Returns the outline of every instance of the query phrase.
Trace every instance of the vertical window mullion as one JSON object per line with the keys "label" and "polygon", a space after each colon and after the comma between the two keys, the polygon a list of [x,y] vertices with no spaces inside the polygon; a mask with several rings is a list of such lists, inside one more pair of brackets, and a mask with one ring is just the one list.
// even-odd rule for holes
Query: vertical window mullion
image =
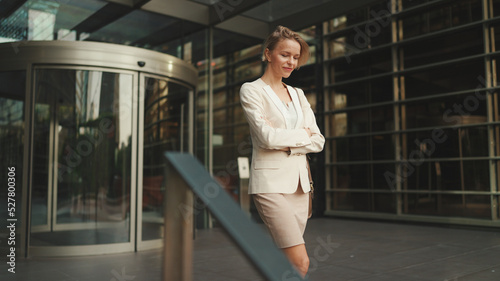
{"label": "vertical window mullion", "polygon": [[[495,59],[490,56],[485,56],[485,67],[486,83],[485,88],[496,87],[496,74],[495,67],[496,63]],[[488,54],[495,51],[494,28],[490,27],[490,23],[483,23],[484,48],[484,52]],[[487,122],[493,122],[499,120],[496,118],[497,112],[497,92],[487,91]],[[488,125],[488,150],[489,157],[495,157],[498,146],[498,129],[493,125]],[[490,185],[490,191],[493,193],[497,191],[498,178],[499,174],[497,160],[491,159],[489,161]],[[493,16],[493,0],[483,0],[483,20],[487,20]],[[492,194],[490,197],[491,217],[492,220],[498,220],[498,211],[495,209],[498,208],[498,197]]]}

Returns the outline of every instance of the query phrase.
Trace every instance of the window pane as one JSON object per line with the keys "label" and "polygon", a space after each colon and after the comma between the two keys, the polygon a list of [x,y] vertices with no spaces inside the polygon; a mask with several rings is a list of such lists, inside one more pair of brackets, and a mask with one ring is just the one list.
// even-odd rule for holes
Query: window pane
{"label": "window pane", "polygon": [[353,110],[342,113],[333,114],[327,117],[330,125],[329,129],[332,136],[341,136],[364,133],[388,131],[392,131],[394,126],[393,117],[393,106],[387,106],[385,107],[379,107],[367,109]]}
{"label": "window pane", "polygon": [[467,61],[449,65],[445,65],[440,67],[404,74],[406,98],[413,98],[450,92],[468,90],[468,89],[473,90],[480,84],[479,76],[484,77],[484,59],[477,59],[479,60]]}
{"label": "window pane", "polygon": [[406,106],[406,129],[445,126],[456,126],[474,124],[478,124],[487,122],[486,96],[486,92],[476,92],[474,93],[445,97],[437,99],[432,99],[416,103],[411,103]]}
{"label": "window pane", "polygon": [[389,213],[395,213],[397,209],[396,203],[396,199],[397,195],[396,194],[386,193],[373,193],[373,207],[372,212]]}
{"label": "window pane", "polygon": [[404,68],[410,68],[422,65],[437,63],[437,62],[466,57],[482,53],[484,51],[483,40],[482,26],[477,27],[461,31],[459,36],[455,33],[448,34],[441,36],[415,42],[403,46],[402,51],[404,63]]}
{"label": "window pane", "polygon": [[[429,9],[421,11],[403,19],[403,35],[405,39],[446,29],[462,25],[481,20],[482,18],[482,5],[480,0],[463,0],[461,1],[454,1],[450,4],[434,6]],[[403,5],[404,8],[417,4],[422,3],[422,1],[406,1]]]}
{"label": "window pane", "polygon": [[390,49],[386,49],[372,53],[354,55],[352,56],[347,56],[343,59],[337,60],[331,63],[329,67],[329,83],[332,84],[366,77],[389,72],[392,71],[392,62]]}
{"label": "window pane", "polygon": [[330,92],[327,105],[329,107],[327,110],[341,109],[343,108],[364,105],[372,103],[392,101],[394,98],[392,77],[384,77],[366,81],[359,81],[342,85],[334,85]]}
{"label": "window pane", "polygon": [[[31,245],[86,245],[130,242],[130,220],[132,103],[133,75],[97,71],[77,70],[41,69],[36,71],[35,92],[35,116],[34,133],[36,141],[34,147],[34,162],[38,162],[34,171],[33,184],[33,197]],[[51,161],[57,162],[55,167]],[[56,171],[51,170],[57,167]]]}
{"label": "window pane", "polygon": [[357,192],[354,193],[350,192],[335,192],[333,196],[332,205],[332,209],[341,211],[345,210],[346,211],[365,211],[367,212],[372,210],[371,205],[372,207],[372,199],[373,193]]}
{"label": "window pane", "polygon": [[498,17],[500,14],[500,0],[494,0],[492,1],[493,3],[493,9],[494,17]]}
{"label": "window pane", "polygon": [[327,159],[331,159],[330,162],[347,162],[352,161],[375,160],[387,160],[394,159],[394,151],[392,141],[390,135],[380,135],[376,136],[362,137],[340,138],[331,141],[330,155],[327,155]]}
{"label": "window pane", "polygon": [[226,72],[224,71],[219,71],[213,74],[213,88],[215,89],[220,88],[226,85],[227,83],[226,76]]}
{"label": "window pane", "polygon": [[442,195],[438,194],[410,194],[405,201],[405,207],[408,214],[428,215],[475,218],[490,219],[491,214],[490,196],[473,195],[452,195],[446,194]]}
{"label": "window pane", "polygon": [[[24,130],[25,124],[24,107],[26,80],[26,72],[21,71],[15,72],[0,72],[0,84],[2,87],[0,90],[0,159],[3,161],[1,167],[3,172],[0,175],[0,181],[4,187],[0,189],[0,198],[2,198],[2,202],[0,202],[0,216],[5,219],[10,218],[14,218],[8,215],[8,203],[8,198],[14,199],[17,203],[15,217],[17,220],[16,237],[23,237],[25,233],[21,233],[21,225],[25,214],[21,205],[22,199],[23,172],[24,140]],[[1,237],[9,237],[9,228],[3,227],[0,231]],[[7,249],[7,239],[0,249]],[[9,192],[14,192],[15,196],[9,196]]]}
{"label": "window pane", "polygon": [[262,50],[262,45],[260,44],[258,44],[233,53],[234,61],[236,62],[240,61],[257,56],[261,54]]}
{"label": "window pane", "polygon": [[262,71],[262,62],[258,60],[255,60],[250,63],[244,64],[235,68],[235,73],[234,82],[240,81],[242,82],[251,80],[256,77],[260,75]]}
{"label": "window pane", "polygon": [[336,182],[335,186],[351,189],[369,189],[371,186],[371,181],[370,164],[353,164],[351,165],[338,165],[335,172],[337,175],[337,179],[334,179]]}
{"label": "window pane", "polygon": [[417,6],[427,4],[427,3],[439,1],[440,0],[402,0],[402,3],[403,9],[408,9]]}
{"label": "window pane", "polygon": [[159,108],[154,113],[154,118],[147,118],[151,115],[145,111],[144,130],[143,164],[142,203],[142,241],[158,239],[163,238],[163,226],[164,220],[163,216],[164,204],[165,180],[169,180],[164,178],[165,166],[165,160],[160,155],[167,151],[174,151],[187,152],[189,148],[189,105],[188,107],[190,89],[182,85],[163,79],[159,79],[151,77],[145,77],[145,104],[146,108]]}
{"label": "window pane", "polygon": [[214,108],[218,108],[223,106],[227,104],[227,95],[226,91],[218,91],[213,94],[213,104]]}
{"label": "window pane", "polygon": [[329,33],[341,30],[351,26],[366,22],[367,21],[375,19],[381,22],[380,18],[388,15],[390,11],[390,0],[386,0],[384,1],[379,1],[372,5],[360,8],[341,16],[335,18],[330,20],[325,23],[325,32]]}
{"label": "window pane", "polygon": [[410,161],[405,168],[406,172],[403,177],[405,188],[412,190],[435,190],[474,191],[489,191],[489,166],[488,161],[480,160],[469,160],[465,159],[461,161]]}
{"label": "window pane", "polygon": [[475,157],[488,156],[488,147],[487,128],[482,126],[472,127],[450,129],[436,129],[410,133],[406,134],[406,140],[408,144],[406,154],[409,159],[413,158],[417,159],[422,158],[440,158]]}

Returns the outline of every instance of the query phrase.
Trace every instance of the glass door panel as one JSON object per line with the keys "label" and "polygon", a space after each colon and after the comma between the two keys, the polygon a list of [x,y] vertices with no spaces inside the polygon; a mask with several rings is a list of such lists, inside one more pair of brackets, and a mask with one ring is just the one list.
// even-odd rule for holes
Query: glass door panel
{"label": "glass door panel", "polygon": [[133,79],[134,75],[130,73],[118,73],[95,70],[61,69],[36,69],[34,87],[35,100],[34,133],[35,138],[33,159],[32,226],[30,245],[35,246],[60,246],[105,244],[131,242],[131,169],[133,120],[132,115]]}
{"label": "glass door panel", "polygon": [[[23,172],[24,140],[25,117],[24,112],[25,105],[24,101],[25,99],[26,71],[13,71],[11,72],[0,72],[0,106],[0,151],[1,167],[0,180],[3,188],[0,189],[0,216],[4,222],[13,222],[8,219],[16,219],[15,223],[16,227],[16,237],[23,237],[24,233],[22,228],[24,219],[24,210],[22,203]],[[0,253],[9,253],[11,245],[7,243],[7,239],[1,239],[0,248]],[[11,235],[10,230],[6,227],[0,228],[0,237],[6,238]],[[20,249],[21,242],[19,238],[16,243],[16,249]],[[19,251],[15,253],[19,255]]]}
{"label": "glass door panel", "polygon": [[160,77],[154,77],[143,75],[142,79],[144,87],[144,116],[143,139],[143,171],[142,206],[142,222],[141,233],[142,241],[157,240],[163,238],[163,208],[165,185],[164,173],[165,169],[165,161],[163,157],[163,152],[170,151],[190,152],[190,125],[189,118],[191,89],[185,86]]}

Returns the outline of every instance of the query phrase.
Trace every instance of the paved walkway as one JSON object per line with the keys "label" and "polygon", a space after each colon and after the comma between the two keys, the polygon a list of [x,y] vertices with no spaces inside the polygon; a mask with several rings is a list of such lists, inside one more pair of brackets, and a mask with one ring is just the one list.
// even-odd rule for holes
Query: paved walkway
{"label": "paved walkway", "polygon": [[[310,219],[305,238],[311,261],[309,280],[316,281],[362,281],[455,281],[461,280],[479,281],[500,281],[500,230],[485,230],[367,221],[326,218]],[[161,252],[157,250],[143,252],[84,257],[60,258],[32,258],[18,261],[15,274],[6,273],[6,266],[1,266],[0,280],[47,281],[161,281]],[[193,262],[194,281],[264,280],[250,264],[220,228],[198,231]]]}

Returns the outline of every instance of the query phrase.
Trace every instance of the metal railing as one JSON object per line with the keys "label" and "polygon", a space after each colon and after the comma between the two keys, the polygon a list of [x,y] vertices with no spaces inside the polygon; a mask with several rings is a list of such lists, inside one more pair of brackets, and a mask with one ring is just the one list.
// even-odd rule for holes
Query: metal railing
{"label": "metal railing", "polygon": [[193,207],[194,194],[201,200],[237,245],[266,280],[277,281],[292,280],[297,281],[304,280],[290,263],[282,251],[278,249],[267,233],[244,213],[239,206],[210,175],[202,164],[190,154],[167,152],[165,156],[167,164],[166,173],[165,219],[163,280],[168,281],[192,281],[193,231]]}

